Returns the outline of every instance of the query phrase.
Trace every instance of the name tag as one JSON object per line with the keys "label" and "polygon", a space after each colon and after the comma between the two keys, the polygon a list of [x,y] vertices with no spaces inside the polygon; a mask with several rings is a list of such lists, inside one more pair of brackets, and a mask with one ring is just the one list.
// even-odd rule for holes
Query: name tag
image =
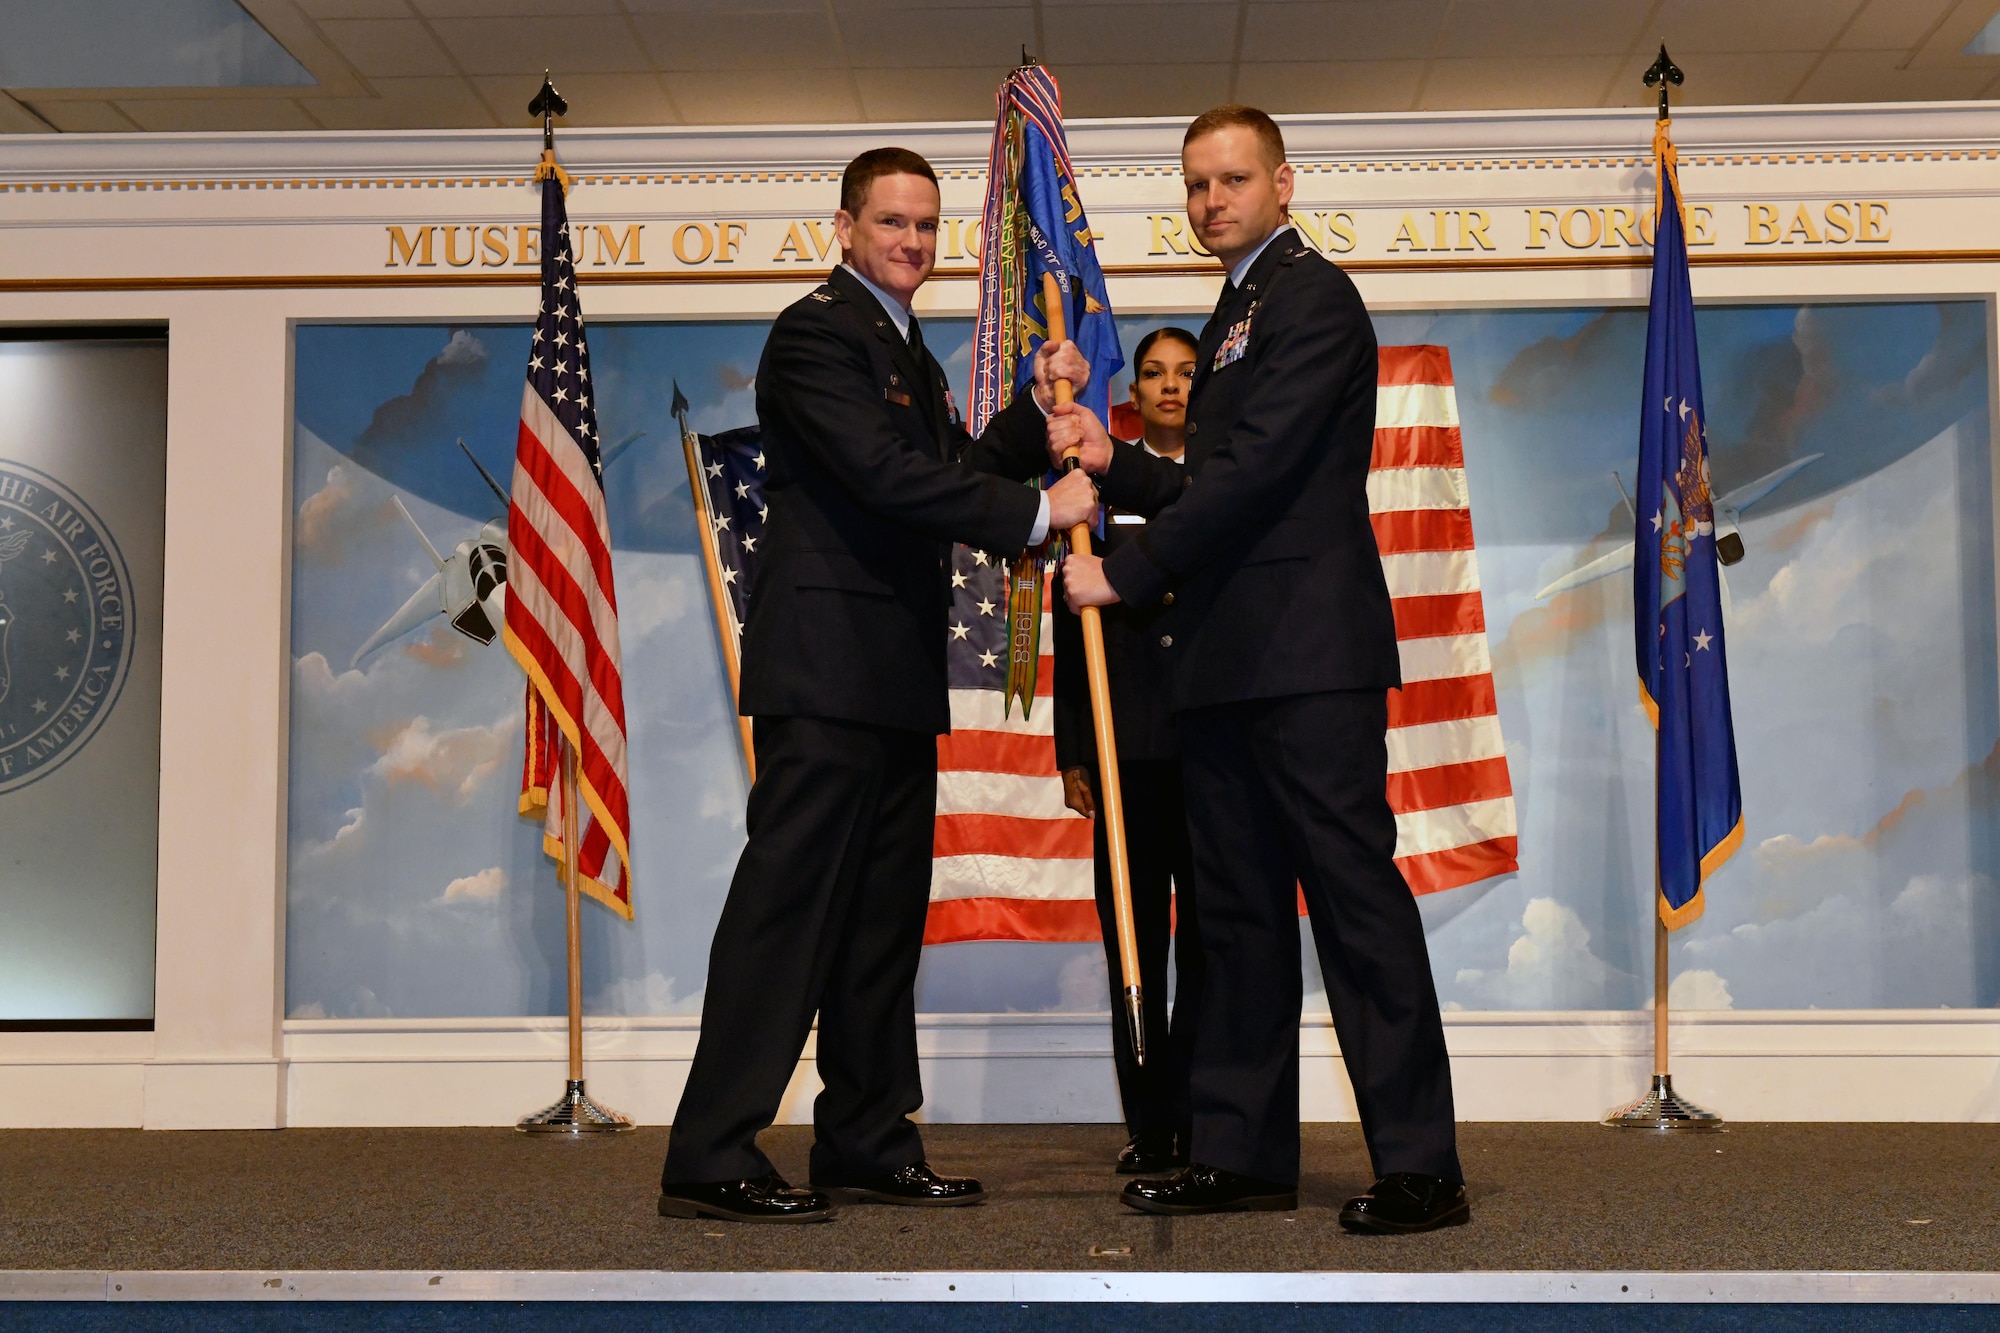
{"label": "name tag", "polygon": [[893,389],[884,389],[885,397],[888,401],[897,405],[906,407],[912,405],[913,399],[909,394]]}
{"label": "name tag", "polygon": [[1254,301],[1244,318],[1230,327],[1218,348],[1211,367],[1212,373],[1239,360],[1246,354],[1252,319],[1257,305]]}
{"label": "name tag", "polygon": [[1135,514],[1118,512],[1111,515],[1111,522],[1115,524],[1138,524],[1143,525],[1146,521],[1145,517]]}

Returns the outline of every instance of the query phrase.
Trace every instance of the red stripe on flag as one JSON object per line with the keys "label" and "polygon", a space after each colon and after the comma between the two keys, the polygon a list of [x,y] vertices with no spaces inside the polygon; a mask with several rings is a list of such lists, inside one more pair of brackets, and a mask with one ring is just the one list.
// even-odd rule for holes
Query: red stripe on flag
{"label": "red stripe on flag", "polygon": [[1470,550],[1475,549],[1469,510],[1420,509],[1379,512],[1370,515],[1380,555],[1420,552]]}
{"label": "red stripe on flag", "polygon": [[[516,562],[532,570],[582,642],[581,647],[594,689],[623,727],[622,679],[599,639],[586,592],[547,545],[541,533],[525,521],[516,529],[510,525],[510,539]],[[570,715],[582,725],[581,713],[573,708]],[[565,707],[570,709],[570,700],[565,696]],[[551,643],[549,652],[557,651]]]}
{"label": "red stripe on flag", "polygon": [[939,771],[975,771],[1030,776],[1050,776],[1056,772],[1053,736],[964,729],[940,736],[938,741]]}
{"label": "red stripe on flag", "polygon": [[1430,768],[1389,774],[1387,786],[1388,799],[1395,813],[1404,814],[1500,798],[1512,794],[1509,770],[1504,755],[1490,758],[1443,765]]}
{"label": "red stripe on flag", "polygon": [[1425,894],[1452,888],[1518,870],[1518,837],[1508,836],[1455,848],[1397,859],[1397,864],[1414,894]]}
{"label": "red stripe on flag", "polygon": [[1454,427],[1418,426],[1414,427],[1379,427],[1375,430],[1370,470],[1422,467],[1464,467],[1461,429]]}
{"label": "red stripe on flag", "polygon": [[1488,672],[1480,675],[1405,683],[1400,690],[1388,692],[1389,727],[1394,728],[1497,714],[1493,676]]}
{"label": "red stripe on flag", "polygon": [[1034,859],[1092,859],[1092,821],[1079,818],[1048,819],[990,814],[965,813],[936,816],[933,857],[983,854]]}
{"label": "red stripe on flag", "polygon": [[930,905],[924,940],[925,945],[991,940],[1047,942],[1075,942],[1098,941],[1101,937],[1095,900],[1079,899],[1048,900],[983,897],[937,901]]}
{"label": "red stripe on flag", "polygon": [[610,605],[615,610],[614,584],[609,550],[598,530],[596,517],[584,496],[579,492],[554,458],[552,445],[539,439],[524,420],[519,433],[538,447],[517,452],[518,462],[574,535],[589,557],[598,583]]}
{"label": "red stripe on flag", "polygon": [[583,768],[621,830],[629,826],[628,796],[623,784],[596,740],[581,719],[581,689],[566,658],[559,653],[539,622],[524,616],[508,625],[548,678],[562,705],[578,723],[582,742],[580,757]]}
{"label": "red stripe on flag", "polygon": [[1378,385],[1449,385],[1453,383],[1448,351],[1441,345],[1418,344],[1381,347],[1378,353]]}
{"label": "red stripe on flag", "polygon": [[1403,597],[1391,600],[1398,640],[1416,639],[1485,632],[1486,627],[1480,592]]}

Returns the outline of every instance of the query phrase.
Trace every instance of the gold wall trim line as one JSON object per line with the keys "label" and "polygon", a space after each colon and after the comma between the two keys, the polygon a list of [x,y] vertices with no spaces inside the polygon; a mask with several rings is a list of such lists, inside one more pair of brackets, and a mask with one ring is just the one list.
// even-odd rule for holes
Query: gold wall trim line
{"label": "gold wall trim line", "polygon": [[[532,287],[539,283],[539,273],[420,274],[403,271],[382,274],[49,278],[0,278],[0,294],[184,291],[289,290],[475,287]],[[1340,261],[1348,272],[1470,273],[1545,270],[1635,269],[1651,267],[1651,255],[1479,257],[1440,259],[1364,259]],[[1689,260],[1694,267],[1778,267],[1899,264],[2000,264],[2000,249],[1883,252],[1849,251],[1828,253],[1696,254]],[[822,273],[784,270],[625,272],[585,272],[578,273],[580,285],[590,287],[788,283],[816,284],[824,279]],[[1118,264],[1104,266],[1106,277],[1217,277],[1221,271],[1213,262],[1162,265]],[[935,270],[933,281],[976,281],[978,269],[964,267]]]}

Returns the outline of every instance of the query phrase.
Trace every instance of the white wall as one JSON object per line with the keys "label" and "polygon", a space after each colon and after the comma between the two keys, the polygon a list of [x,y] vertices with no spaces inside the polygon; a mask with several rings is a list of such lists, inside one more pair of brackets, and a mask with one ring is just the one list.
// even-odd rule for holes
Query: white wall
{"label": "white wall", "polygon": [[[560,1033],[542,1020],[388,1023],[282,1022],[290,327],[300,321],[516,319],[529,305],[529,272],[384,269],[386,225],[519,223],[535,216],[523,174],[537,147],[528,133],[277,136],[8,136],[0,144],[0,323],[162,322],[170,329],[170,369],[157,1018],[153,1034],[0,1034],[0,1125],[91,1124],[180,1127],[507,1122],[560,1090]],[[1688,111],[1675,117],[1684,162],[1725,220],[1753,201],[1889,200],[1895,238],[1875,248],[1755,249],[1730,236],[1700,257],[1695,292],[1705,301],[1974,296],[2000,292],[2000,110],[1972,106]],[[1376,308],[1636,302],[1644,298],[1642,255],[1529,248],[1511,232],[1491,255],[1388,253],[1382,241],[1403,211],[1481,207],[1511,218],[1526,207],[1651,203],[1645,115],[1594,113],[1300,118],[1288,126],[1306,207],[1354,209],[1366,243],[1344,258]],[[1735,1119],[2000,1118],[2000,1019],[1980,1012],[1693,1014],[1675,1020],[1679,1083]],[[831,170],[882,135],[874,130],[582,131],[564,137],[577,217],[643,221],[749,218],[762,245],[792,217],[825,217]],[[1457,1014],[1447,1017],[1462,1114],[1470,1118],[1586,1118],[1639,1091],[1646,1073],[1644,1015]],[[929,1018],[921,1035],[937,1120],[1110,1118],[1114,1113],[1103,1019]],[[1146,254],[1148,217],[1176,210],[1178,123],[1128,122],[1071,128],[1120,311],[1203,307],[1219,276],[1195,261]],[[680,263],[650,233],[647,263],[589,284],[593,320],[769,314],[808,289],[818,265],[777,269],[746,248],[743,272]],[[668,1116],[693,1045],[692,1029],[667,1020],[591,1030],[593,1088],[646,1121]],[[966,125],[897,132],[946,169],[946,213],[977,214],[987,130]],[[1352,1114],[1326,1028],[1305,1030],[1307,1115]],[[926,309],[970,313],[975,285],[960,275],[927,288]],[[804,1107],[805,1070],[787,1109]]]}

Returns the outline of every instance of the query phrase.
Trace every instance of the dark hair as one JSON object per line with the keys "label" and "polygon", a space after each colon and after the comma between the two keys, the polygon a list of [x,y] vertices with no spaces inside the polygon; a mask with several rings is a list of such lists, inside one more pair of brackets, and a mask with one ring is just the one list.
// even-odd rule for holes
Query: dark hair
{"label": "dark hair", "polygon": [[1189,348],[1198,352],[1199,344],[1197,337],[1185,329],[1175,326],[1166,326],[1151,331],[1142,337],[1136,348],[1132,358],[1132,365],[1135,371],[1144,361],[1148,353],[1160,340],[1173,340],[1183,343]]}
{"label": "dark hair", "polygon": [[869,190],[874,180],[887,175],[908,174],[922,177],[937,186],[937,177],[932,167],[923,157],[908,149],[890,146],[868,150],[851,161],[842,174],[840,208],[853,217],[858,217],[865,206]]}
{"label": "dark hair", "polygon": [[1246,127],[1254,131],[1270,167],[1275,169],[1287,160],[1281,131],[1273,119],[1260,109],[1238,104],[1229,104],[1204,112],[1191,123],[1184,136],[1183,147],[1204,136],[1227,128]]}

